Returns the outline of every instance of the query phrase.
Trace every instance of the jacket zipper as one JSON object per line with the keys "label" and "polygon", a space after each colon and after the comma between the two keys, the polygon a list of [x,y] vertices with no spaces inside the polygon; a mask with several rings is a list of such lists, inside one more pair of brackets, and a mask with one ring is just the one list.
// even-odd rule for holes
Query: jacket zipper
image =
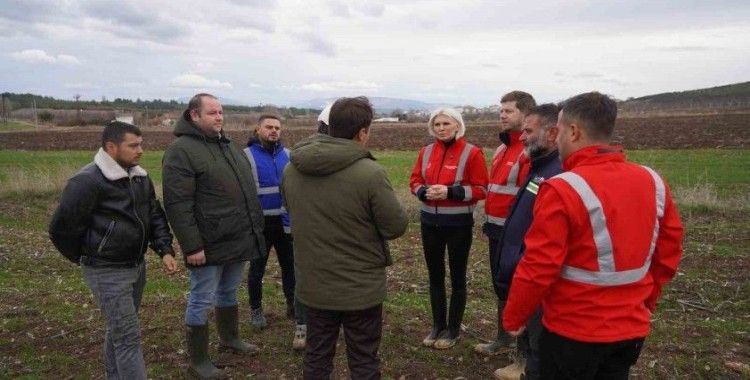
{"label": "jacket zipper", "polygon": [[113,220],[111,220],[106,231],[104,236],[101,241],[97,249],[97,254],[101,254],[101,253],[114,229],[116,222]]}
{"label": "jacket zipper", "polygon": [[[450,147],[449,145],[444,151],[441,159],[441,163],[438,172],[436,179],[436,183],[440,184],[439,183],[439,180],[442,169],[444,165],[445,156],[446,156]],[[438,206],[436,201],[435,209],[435,213],[437,216],[438,212]]]}
{"label": "jacket zipper", "polygon": [[133,211],[135,215],[136,220],[138,221],[141,228],[142,235],[140,247],[139,254],[143,253],[143,245],[146,238],[145,226],[138,214],[138,211],[136,205],[136,199],[133,187],[132,181],[132,177],[129,177],[129,189],[131,194]]}

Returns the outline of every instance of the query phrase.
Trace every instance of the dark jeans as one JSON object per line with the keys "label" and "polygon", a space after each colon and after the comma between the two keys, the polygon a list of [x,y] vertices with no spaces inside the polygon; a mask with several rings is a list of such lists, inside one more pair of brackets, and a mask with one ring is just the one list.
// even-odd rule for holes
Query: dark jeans
{"label": "dark jeans", "polygon": [[137,313],[142,299],[145,282],[145,263],[141,262],[138,266],[129,268],[93,267],[81,264],[84,279],[93,294],[106,322],[103,354],[107,379],[146,379],[146,372],[141,341],[141,331]]}
{"label": "dark jeans", "polygon": [[333,360],[340,328],[343,324],[350,375],[351,379],[380,379],[380,361],[378,355],[378,351],[382,333],[382,304],[364,310],[348,311],[322,310],[306,306],[307,316],[307,335],[303,373],[303,379],[329,379],[333,369]]}
{"label": "dark jeans", "polygon": [[526,328],[517,341],[520,354],[526,359],[525,376],[525,380],[538,380],[540,377],[540,339],[543,327],[541,320],[542,316],[541,306],[531,317],[527,323]]}
{"label": "dark jeans", "polygon": [[251,261],[248,276],[248,286],[249,302],[252,309],[257,309],[261,307],[262,303],[262,294],[263,280],[270,251],[272,247],[275,248],[279,264],[281,268],[283,293],[288,304],[293,304],[294,300],[294,291],[295,283],[292,234],[285,233],[280,225],[278,226],[268,226],[264,231],[264,235],[268,254],[261,258]]}
{"label": "dark jeans", "polygon": [[551,380],[566,379],[585,380],[590,379],[605,380],[628,380],[630,367],[636,363],[641,351],[645,338],[639,338],[609,343],[592,343],[582,342],[563,337],[543,328],[540,340],[541,370],[541,379],[547,379]]}
{"label": "dark jeans", "polygon": [[[423,249],[429,275],[430,293],[430,298],[432,310],[433,327],[441,330],[447,327],[453,335],[459,333],[466,303],[466,273],[468,258],[473,236],[472,226],[430,226],[422,224],[421,229]],[[451,289],[450,304],[451,309],[447,310],[446,299],[445,274],[445,255],[446,247],[448,252],[448,263],[450,270]],[[446,324],[446,311],[448,311],[448,319]]]}

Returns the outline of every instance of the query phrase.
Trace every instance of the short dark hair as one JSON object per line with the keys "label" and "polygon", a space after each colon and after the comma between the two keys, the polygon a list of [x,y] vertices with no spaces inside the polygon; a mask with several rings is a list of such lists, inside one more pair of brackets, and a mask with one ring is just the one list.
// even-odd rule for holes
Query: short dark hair
{"label": "short dark hair", "polygon": [[577,95],[565,100],[561,105],[563,118],[567,121],[575,120],[581,123],[581,127],[585,129],[589,137],[596,140],[609,140],[613,132],[617,115],[617,103],[610,97],[595,91]]}
{"label": "short dark hair", "polygon": [[142,136],[142,132],[137,126],[127,123],[115,120],[113,120],[106,125],[103,131],[101,139],[101,145],[104,149],[107,142],[112,142],[118,145],[123,141],[126,133],[131,133],[137,136]]}
{"label": "short dark hair", "polygon": [[264,120],[269,119],[274,119],[280,122],[281,122],[281,120],[279,116],[274,114],[261,114],[258,120],[257,124],[260,125]]}
{"label": "short dark hair", "polygon": [[349,139],[353,139],[362,128],[368,129],[373,119],[373,109],[367,97],[361,96],[350,98],[339,98],[331,107],[329,118],[329,135],[333,137]]}
{"label": "short dark hair", "polygon": [[189,100],[188,105],[188,109],[185,111],[188,113],[194,110],[200,113],[200,111],[202,104],[202,100],[204,97],[208,97],[219,100],[213,95],[208,93],[200,93],[195,95]]}
{"label": "short dark hair", "polygon": [[515,102],[516,107],[523,113],[527,115],[532,108],[536,106],[536,102],[532,95],[526,92],[516,90],[508,93],[503,96],[500,101],[502,103],[511,102]]}
{"label": "short dark hair", "polygon": [[544,123],[544,127],[547,128],[556,124],[558,120],[559,111],[559,107],[555,104],[551,103],[545,103],[531,108],[526,116],[534,115],[538,115],[543,119]]}

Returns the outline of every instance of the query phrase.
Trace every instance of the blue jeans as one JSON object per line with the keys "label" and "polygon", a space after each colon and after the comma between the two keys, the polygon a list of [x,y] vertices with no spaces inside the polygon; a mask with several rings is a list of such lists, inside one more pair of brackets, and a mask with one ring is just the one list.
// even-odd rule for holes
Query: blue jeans
{"label": "blue jeans", "polygon": [[104,360],[107,379],[146,379],[146,372],[141,343],[141,331],[137,313],[139,309],[145,283],[145,262],[136,267],[124,268],[92,267],[85,265],[81,265],[83,276],[85,281],[95,297],[98,305],[104,315],[106,322],[104,345]]}
{"label": "blue jeans", "polygon": [[239,262],[230,264],[205,266],[190,268],[190,291],[185,316],[185,324],[191,326],[206,325],[208,321],[208,313],[211,306],[224,307],[237,305],[237,291],[242,280],[246,262]]}

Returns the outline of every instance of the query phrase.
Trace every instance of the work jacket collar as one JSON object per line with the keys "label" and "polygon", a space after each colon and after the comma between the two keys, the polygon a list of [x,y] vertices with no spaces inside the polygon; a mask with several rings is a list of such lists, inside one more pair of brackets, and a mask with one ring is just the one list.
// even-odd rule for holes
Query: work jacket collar
{"label": "work jacket collar", "polygon": [[563,163],[563,170],[567,171],[579,166],[588,165],[594,165],[606,162],[625,162],[625,157],[622,146],[614,145],[593,145],[581,149],[568,156]]}

